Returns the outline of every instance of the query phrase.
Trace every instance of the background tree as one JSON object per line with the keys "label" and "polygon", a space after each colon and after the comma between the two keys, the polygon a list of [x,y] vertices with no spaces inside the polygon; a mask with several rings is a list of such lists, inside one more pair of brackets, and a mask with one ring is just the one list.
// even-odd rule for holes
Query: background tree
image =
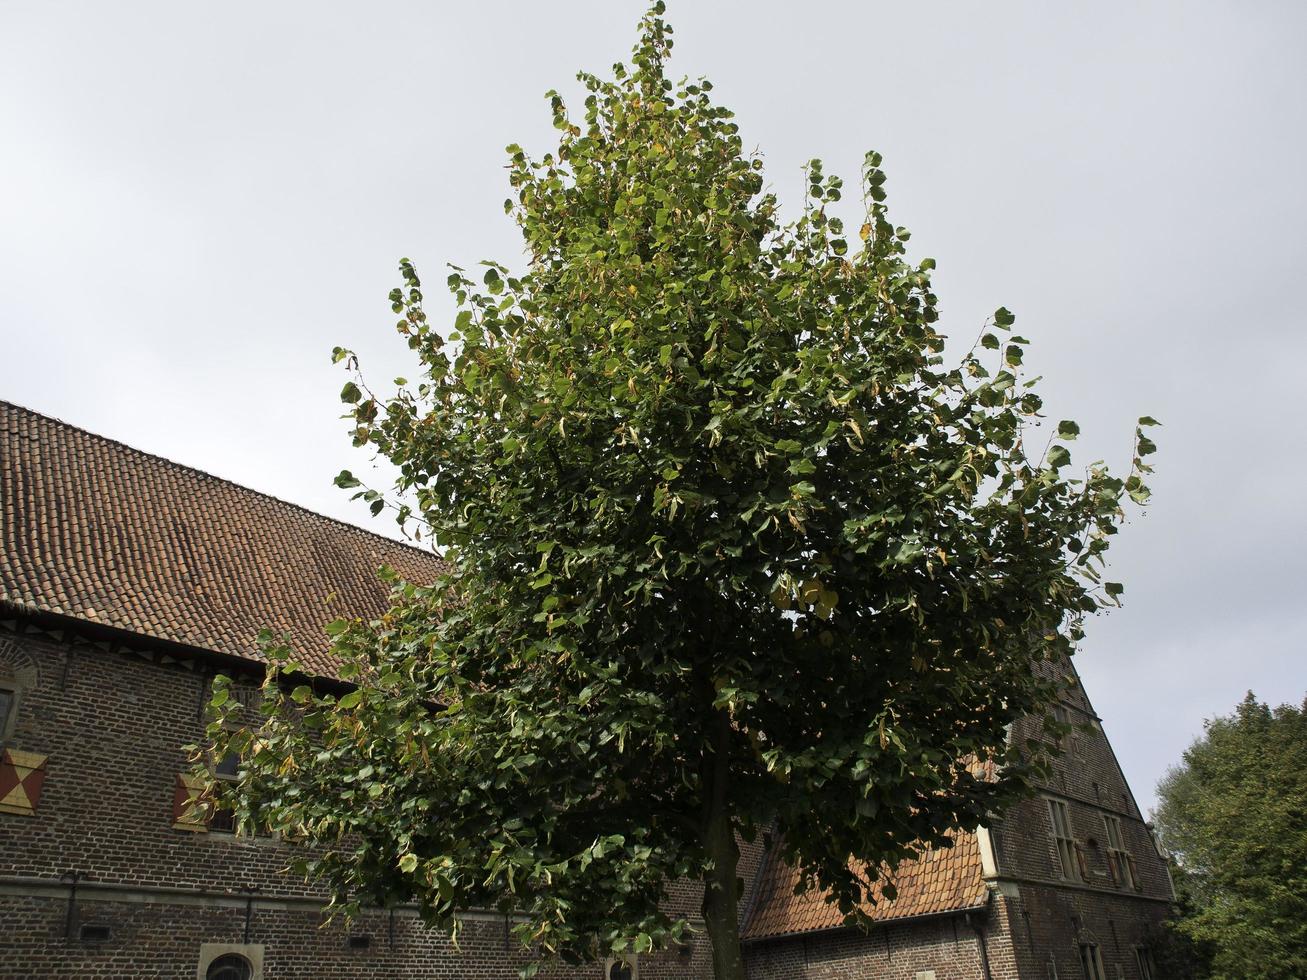
{"label": "background tree", "polygon": [[1272,710],[1249,693],[1233,714],[1207,723],[1205,734],[1186,751],[1183,763],[1169,772],[1158,787],[1160,806],[1155,818],[1162,840],[1176,858],[1177,891],[1186,899],[1174,928],[1211,956],[1211,977],[1301,978],[1307,975],[1307,700],[1301,708],[1285,705]]}
{"label": "background tree", "polygon": [[[606,79],[582,73],[586,96],[579,120],[550,92],[558,149],[539,158],[509,146],[510,201],[528,253],[522,272],[488,261],[478,281],[458,267],[447,280],[459,309],[450,332],[431,326],[411,263],[390,300],[422,372],[418,384],[381,399],[356,376],[345,386],[356,442],[395,463],[400,522],[428,529],[452,570],[430,587],[398,582],[393,609],[379,621],[334,624],[342,674],[360,687],[339,699],[293,681],[294,651],[273,645],[263,731],[231,742],[248,759],[237,807],[328,848],[306,866],[344,903],[418,901],[431,920],[456,926],[458,909],[491,907],[519,915],[518,938],[571,961],[679,939],[687,926],[664,911],[670,881],[699,879],[717,978],[741,978],[736,836],[772,829],[780,854],[856,920],[874,876],[1008,804],[1040,769],[1037,749],[1007,744],[1007,725],[1042,706],[1057,680],[1041,663],[1070,654],[1085,616],[1121,592],[1098,573],[1126,493],[1142,502],[1149,440],[1137,432],[1135,467],[1124,482],[1097,465],[1070,476],[1071,421],[1028,451],[1041,400],[1019,376],[1026,341],[1008,333],[1014,317],[1001,308],[955,367],[944,366],[930,260],[907,261],[908,232],[888,221],[880,155],[867,155],[861,181],[865,217],[846,230],[836,212],[843,184],[811,162],[802,212],[788,224],[708,81],[674,83],[663,74],[672,39],[658,2],[645,17],[633,59]],[[382,511],[387,499],[344,472],[338,479]]]}

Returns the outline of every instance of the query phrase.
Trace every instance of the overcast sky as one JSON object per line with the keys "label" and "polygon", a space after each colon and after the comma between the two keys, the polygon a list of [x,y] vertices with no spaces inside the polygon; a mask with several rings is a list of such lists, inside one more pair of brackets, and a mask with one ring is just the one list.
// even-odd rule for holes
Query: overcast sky
{"label": "overcast sky", "polygon": [[[884,153],[893,220],[913,228],[917,257],[935,256],[945,331],[967,347],[987,314],[1002,304],[1014,310],[1051,417],[1081,422],[1077,458],[1127,466],[1133,420],[1145,412],[1162,419],[1154,504],[1125,528],[1113,550],[1115,576],[1127,583],[1126,607],[1093,622],[1078,666],[1142,806],[1152,805],[1156,781],[1213,714],[1229,711],[1249,687],[1270,702],[1299,701],[1307,690],[1303,287],[1306,264],[1307,3],[1285,2],[952,3],[671,1],[675,74],[710,75],[783,200],[796,202],[806,158],[855,180],[864,150]],[[414,373],[385,299],[405,254],[435,283],[447,262],[520,261],[515,229],[503,213],[505,144],[552,148],[546,89],[575,93],[577,69],[603,70],[628,54],[643,4],[634,0],[447,3],[0,2],[0,397],[387,534],[329,481],[344,466],[362,469],[338,418],[342,374],[328,363],[333,344],[355,348],[372,379]]]}

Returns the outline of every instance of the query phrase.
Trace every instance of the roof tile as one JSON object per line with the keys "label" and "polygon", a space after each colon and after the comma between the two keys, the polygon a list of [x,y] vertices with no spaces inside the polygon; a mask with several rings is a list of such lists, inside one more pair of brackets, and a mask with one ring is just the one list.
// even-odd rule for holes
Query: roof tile
{"label": "roof tile", "polygon": [[289,632],[305,667],[328,677],[335,673],[324,625],[339,616],[376,616],[386,609],[389,588],[375,573],[384,563],[414,582],[429,583],[446,567],[436,555],[377,535],[0,400],[0,603],[22,611],[55,613],[248,660],[261,661],[256,638],[262,628]]}
{"label": "roof tile", "polygon": [[[882,897],[882,882],[873,885],[873,901],[862,907],[873,921],[883,922],[983,907],[988,893],[983,879],[978,840],[974,832],[956,832],[953,846],[929,849],[917,859],[903,862],[890,878],[897,887],[897,897],[891,901]],[[794,892],[801,880],[797,869],[772,856],[762,869],[754,908],[742,932],[742,939],[755,940],[840,928],[845,920],[837,905],[830,903],[825,892],[813,889],[799,895]]]}

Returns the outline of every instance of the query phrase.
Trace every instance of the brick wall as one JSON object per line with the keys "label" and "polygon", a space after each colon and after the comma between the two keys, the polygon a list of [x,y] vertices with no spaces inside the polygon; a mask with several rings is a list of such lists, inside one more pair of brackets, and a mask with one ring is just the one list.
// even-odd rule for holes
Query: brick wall
{"label": "brick wall", "polygon": [[[0,815],[0,977],[195,976],[201,942],[238,942],[244,934],[246,888],[254,894],[250,939],[264,945],[266,977],[397,975],[419,977],[513,977],[529,954],[504,945],[502,920],[482,919],[470,924],[460,953],[440,931],[429,930],[408,912],[397,913],[393,943],[388,913],[378,913],[351,931],[372,936],[368,950],[349,950],[339,925],[323,930],[312,887],[282,871],[294,844],[172,829],[175,776],[188,767],[180,746],[200,738],[211,669],[198,662],[27,632],[7,637],[8,670],[26,683],[10,747],[49,756],[41,801],[36,816]],[[1023,802],[992,828],[999,872],[990,909],[980,922],[994,980],[1022,977],[1078,978],[1078,943],[1097,942],[1111,979],[1137,977],[1133,949],[1165,911],[1170,892],[1165,870],[1084,692],[1076,684],[1065,698],[1086,728],[1076,734],[1047,791],[1067,804],[1075,838],[1085,843],[1089,883],[1062,881],[1045,797]],[[848,977],[909,978],[933,969],[937,980],[981,980],[978,936],[960,916],[883,926],[868,936],[843,930],[757,944],[748,949],[751,980],[831,980]],[[684,955],[674,951],[640,960],[643,980],[711,975],[703,939]],[[1103,814],[1117,816],[1143,890],[1113,885],[1107,875]],[[83,882],[72,939],[64,936],[67,908],[61,877],[75,871]],[[678,913],[697,918],[700,889],[688,881],[671,887],[670,906]],[[762,845],[744,844],[740,861],[747,904]],[[78,939],[81,923],[108,925],[111,938],[100,943]],[[598,977],[598,966],[557,975]],[[1027,722],[1016,737],[1038,731]]]}
{"label": "brick wall", "polygon": [[[503,920],[475,919],[466,923],[455,948],[446,932],[427,928],[411,913],[399,912],[392,922],[388,912],[366,913],[348,927],[325,923],[321,913],[310,909],[253,907],[246,934],[246,910],[238,904],[208,905],[85,900],[78,903],[71,939],[65,938],[67,902],[55,897],[0,897],[0,977],[10,980],[21,978],[195,978],[202,943],[260,944],[264,951],[264,977],[285,980],[348,980],[378,977],[513,980],[531,956],[507,936]],[[711,967],[706,948],[699,944],[686,955],[676,950],[639,958],[640,980],[710,977]],[[541,971],[543,978],[601,978],[600,965]],[[78,939],[83,925],[109,927],[110,939],[103,941]],[[349,948],[350,936],[369,938],[367,949]]]}
{"label": "brick wall", "polygon": [[955,915],[876,926],[868,935],[854,930],[839,930],[751,944],[748,951],[749,980],[917,980],[918,974],[933,971],[936,980],[985,980],[980,940],[982,936],[992,980],[1014,980],[1018,975],[1008,931],[1006,912],[1001,902],[994,902],[989,909],[968,917]]}
{"label": "brick wall", "polygon": [[[1041,794],[1014,807],[992,829],[999,873],[994,885],[1003,894],[1011,924],[1015,955],[1022,978],[1077,980],[1083,976],[1078,950],[1081,943],[1097,944],[1109,980],[1139,977],[1134,948],[1146,944],[1146,934],[1164,918],[1173,895],[1165,863],[1126,783],[1114,753],[1089,698],[1070,668],[1064,668],[1072,680],[1061,698],[1078,730],[1065,741],[1065,754],[1055,762],[1054,773]],[[1077,858],[1070,880],[1063,877],[1049,810],[1049,799],[1063,802],[1088,875],[1084,878]],[[1130,887],[1119,872],[1114,882],[1109,863],[1105,816],[1119,820],[1122,845],[1133,859],[1132,871],[1139,888]],[[1027,720],[1015,727],[1014,738],[1039,737],[1040,722]]]}
{"label": "brick wall", "polygon": [[1018,896],[1007,899],[1010,910],[1015,955],[1023,978],[1081,980],[1083,974],[1079,959],[1079,944],[1087,943],[1097,944],[1109,980],[1141,980],[1134,949],[1147,945],[1149,930],[1159,924],[1166,907],[1145,899],[1125,895],[1109,896],[1071,889],[1023,885]]}
{"label": "brick wall", "polygon": [[[350,931],[372,936],[368,951],[348,949],[342,925],[323,929],[313,887],[283,871],[295,845],[276,840],[172,829],[176,774],[189,768],[181,746],[202,738],[202,712],[213,670],[199,662],[29,630],[13,633],[0,628],[8,676],[22,675],[24,687],[10,747],[49,756],[42,795],[34,817],[0,813],[0,980],[21,977],[195,977],[201,943],[240,941],[244,933],[246,894],[253,894],[250,941],[265,945],[265,977],[375,976],[513,978],[531,954],[505,944],[502,918],[473,919],[456,950],[445,933],[427,928],[409,910],[398,911],[392,945],[388,912],[369,915]],[[708,977],[712,972],[704,938],[684,950],[640,957],[641,980]],[[670,888],[669,909],[697,920],[701,890],[694,882],[677,882]],[[746,879],[744,902],[762,849],[759,842],[742,846],[740,872]],[[76,871],[81,881],[71,937],[66,937],[67,876]],[[80,940],[82,924],[108,926],[108,941]],[[600,977],[600,966],[554,971],[553,976]],[[253,691],[254,678],[245,679],[243,689]]]}
{"label": "brick wall", "polygon": [[[1052,778],[1039,796],[1018,804],[990,827],[998,873],[991,881],[991,901],[984,927],[991,976],[997,980],[1080,980],[1084,976],[1078,955],[1081,943],[1097,944],[1109,980],[1135,980],[1140,976],[1134,951],[1165,915],[1172,895],[1168,875],[1091,703],[1070,665],[1054,668],[1070,680],[1061,698],[1078,730],[1066,739],[1066,753],[1056,761]],[[870,937],[851,932],[816,933],[759,945],[750,951],[751,980],[841,980],[867,977],[914,980],[918,972],[934,970],[936,980],[970,980],[984,976],[974,933],[958,918],[879,927]],[[1081,878],[1077,859],[1072,880],[1064,880],[1049,813],[1049,798],[1065,803],[1073,836],[1081,847],[1089,877]],[[1123,847],[1133,857],[1139,890],[1110,877],[1104,815],[1119,819]],[[1028,719],[1014,726],[1014,739],[1041,738],[1042,721]]]}

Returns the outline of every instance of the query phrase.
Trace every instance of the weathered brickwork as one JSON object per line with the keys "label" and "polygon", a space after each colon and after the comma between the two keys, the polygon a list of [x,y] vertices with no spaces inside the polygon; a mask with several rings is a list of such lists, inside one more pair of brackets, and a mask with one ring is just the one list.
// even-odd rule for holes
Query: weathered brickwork
{"label": "weathered brickwork", "polygon": [[[262,946],[264,977],[304,980],[398,977],[482,980],[513,980],[531,957],[507,935],[505,922],[491,918],[469,920],[454,946],[447,932],[428,928],[409,912],[364,914],[349,927],[325,922],[320,911],[253,905],[248,916],[239,904],[211,905],[82,900],[77,905],[68,931],[68,902],[51,897],[0,897],[0,976],[10,980],[21,978],[195,978],[203,943]],[[641,980],[710,977],[710,959],[702,945],[639,958]],[[601,966],[541,970],[541,978],[600,978]],[[107,939],[80,939],[86,927],[108,928]],[[367,946],[351,948],[350,938]]]}
{"label": "weathered brickwork", "polygon": [[987,909],[970,915],[953,915],[874,927],[869,935],[846,929],[753,944],[749,951],[749,980],[851,980],[856,977],[889,980],[916,980],[919,974],[934,970],[935,980],[986,980],[985,963],[987,959],[991,980],[1006,980],[1017,977],[1005,915],[996,902]]}
{"label": "weathered brickwork", "polygon": [[[323,928],[314,888],[283,870],[296,845],[278,840],[173,830],[173,797],[177,773],[189,768],[182,745],[199,740],[213,666],[130,646],[100,645],[70,633],[63,638],[12,620],[0,633],[9,659],[24,665],[20,710],[8,744],[48,755],[49,773],[37,812],[31,816],[0,814],[0,977],[195,977],[202,943],[243,943],[247,903],[250,909],[249,941],[264,947],[264,977],[514,977],[531,955],[506,938],[503,919],[474,916],[455,949],[445,932],[429,929],[408,910],[398,910],[393,927],[388,912],[369,913],[350,928],[350,935],[369,936],[367,950],[351,949],[342,925]],[[641,980],[708,977],[712,971],[702,938],[684,948],[638,959]],[[693,882],[673,885],[668,908],[696,919],[700,890]],[[752,876],[763,848],[759,842],[742,846],[741,874]],[[546,973],[558,977],[600,977],[598,965]],[[108,927],[107,939],[82,939],[82,926]],[[247,677],[237,691],[254,695],[253,678]],[[76,902],[69,903],[74,874],[77,879]]]}
{"label": "weathered brickwork", "polygon": [[1147,948],[1150,929],[1159,922],[1165,906],[1134,896],[1107,896],[1095,892],[1027,885],[1021,887],[1019,896],[1007,899],[1010,911],[1015,956],[1023,978],[1078,980],[1084,976],[1079,957],[1080,944],[1092,944],[1098,947],[1107,980],[1141,980],[1136,949]]}
{"label": "weathered brickwork", "polygon": [[[875,927],[870,936],[851,931],[803,931],[803,916],[795,918],[796,935],[751,944],[749,955],[751,980],[875,978],[959,978],[1043,980],[1083,980],[1081,946],[1096,948],[1105,980],[1139,980],[1139,952],[1164,915],[1172,896],[1166,869],[1089,700],[1071,669],[1063,668],[1070,681],[1061,699],[1068,719],[1076,726],[1044,792],[1019,804],[989,828],[990,861],[982,876],[990,897],[984,911]],[[1065,875],[1049,801],[1065,807],[1069,867]],[[1029,720],[1015,727],[1014,739],[1041,738],[1042,722]],[[984,936],[984,957],[975,930]],[[1116,832],[1119,848],[1112,848],[1111,834]]]}
{"label": "weathered brickwork", "polygon": [[[58,639],[43,629],[5,633],[7,661],[22,670],[21,706],[8,745],[48,756],[48,775],[36,815],[0,815],[0,936],[0,977],[195,976],[201,944],[243,940],[246,899],[252,902],[250,941],[263,946],[265,977],[309,977],[330,962],[332,976],[513,977],[528,954],[504,944],[503,922],[475,921],[456,951],[443,933],[426,929],[410,912],[373,916],[351,929],[370,938],[367,950],[350,949],[340,926],[323,929],[312,888],[282,870],[294,845],[276,840],[174,830],[172,804],[176,775],[188,766],[181,746],[198,738],[213,666],[140,648],[96,644],[73,633]],[[1022,803],[991,829],[998,874],[991,877],[991,901],[985,911],[882,926],[868,936],[846,930],[816,932],[749,945],[751,980],[915,977],[933,969],[937,980],[985,978],[976,927],[984,937],[990,977],[1081,977],[1080,944],[1097,945],[1109,979],[1139,977],[1135,950],[1162,915],[1171,894],[1165,869],[1088,702],[1077,688],[1067,697],[1083,724],[1044,795]],[[685,951],[641,958],[640,975],[647,979],[708,976],[711,970],[701,942]],[[1063,801],[1089,877],[1063,880],[1047,800]],[[1103,816],[1116,817],[1139,889],[1111,878]],[[695,917],[699,888],[686,882],[671,889],[675,911]],[[763,851],[760,842],[743,847],[741,872],[751,879]],[[69,926],[67,884],[76,872],[82,893]],[[108,939],[80,939],[84,924],[108,926]],[[559,975],[599,976],[596,967]],[[169,904],[177,893],[198,904]],[[125,900],[101,887],[125,889]]]}

